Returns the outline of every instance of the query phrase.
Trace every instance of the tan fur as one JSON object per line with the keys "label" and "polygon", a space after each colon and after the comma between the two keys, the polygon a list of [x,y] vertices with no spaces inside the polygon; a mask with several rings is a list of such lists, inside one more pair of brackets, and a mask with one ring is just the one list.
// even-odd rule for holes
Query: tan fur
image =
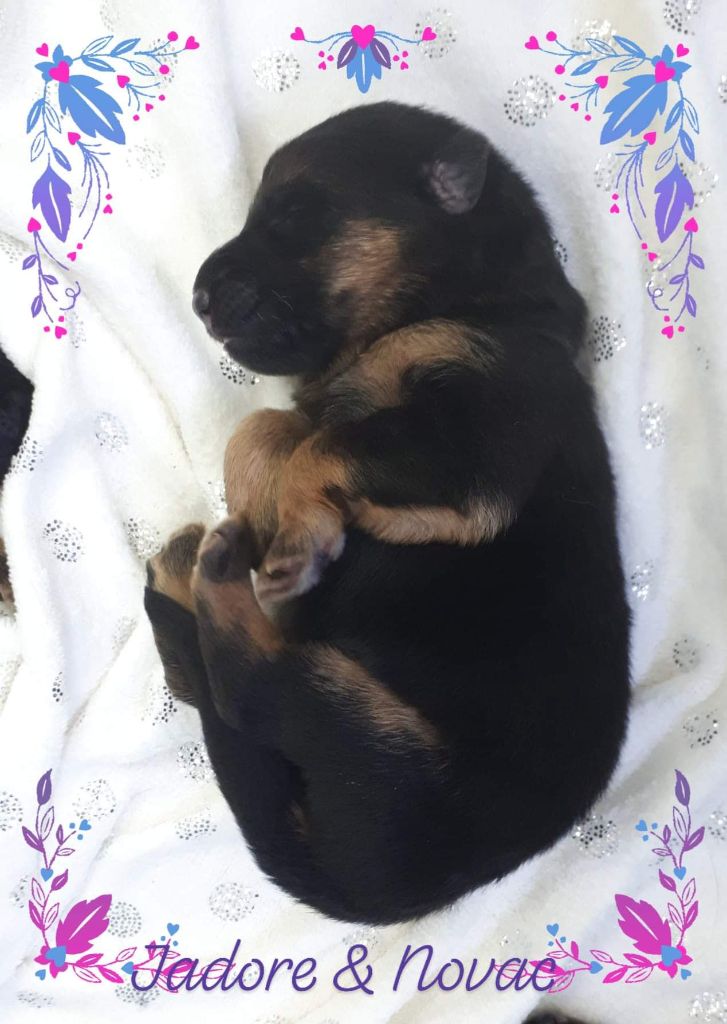
{"label": "tan fur", "polygon": [[277,506],[281,475],[286,464],[295,449],[311,430],[310,421],[301,413],[294,410],[262,409],[245,418],[240,424],[227,445],[224,462],[224,478],[228,508],[231,515],[243,515],[266,547],[277,530]]}
{"label": "tan fur", "polygon": [[296,449],[284,468],[278,504],[278,514],[280,530],[287,529],[292,523],[304,529],[313,528],[321,516],[340,518],[340,512],[328,494],[333,490],[345,494],[349,487],[349,476],[347,467],[342,459],[321,449],[319,443],[321,436],[314,434],[304,440]]}
{"label": "tan fur", "polygon": [[189,611],[194,612],[194,601],[191,588],[191,574],[196,561],[197,553],[205,531],[201,524],[192,524],[175,532],[161,551],[150,560],[154,575],[153,589],[164,594]]}
{"label": "tan fur", "polygon": [[360,665],[332,647],[319,647],[312,656],[313,681],[328,693],[336,694],[342,702],[348,704],[378,731],[388,737],[397,737],[412,740],[421,745],[432,748],[440,747],[441,740],[436,729],[417,709],[405,703],[381,682],[373,677]]}
{"label": "tan fur", "polygon": [[479,503],[468,512],[464,514],[443,506],[408,506],[392,507],[378,506],[365,499],[351,503],[352,519],[358,527],[389,543],[412,544],[423,544],[437,542],[472,545],[491,540],[512,522],[513,510],[504,500],[498,503]]}

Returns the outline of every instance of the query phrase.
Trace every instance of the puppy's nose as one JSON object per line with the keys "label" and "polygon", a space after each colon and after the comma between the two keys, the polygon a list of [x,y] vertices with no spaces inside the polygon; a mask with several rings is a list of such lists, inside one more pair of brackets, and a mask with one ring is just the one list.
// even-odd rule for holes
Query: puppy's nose
{"label": "puppy's nose", "polygon": [[209,313],[210,303],[210,295],[207,289],[203,288],[198,288],[194,290],[192,303],[193,309],[197,316],[202,317]]}

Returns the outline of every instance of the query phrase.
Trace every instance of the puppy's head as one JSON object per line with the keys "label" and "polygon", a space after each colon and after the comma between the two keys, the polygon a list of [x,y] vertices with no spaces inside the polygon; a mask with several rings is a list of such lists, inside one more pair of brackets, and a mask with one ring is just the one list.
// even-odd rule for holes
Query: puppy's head
{"label": "puppy's head", "polygon": [[223,343],[228,354],[250,369],[267,374],[314,374],[323,371],[347,346],[361,346],[411,320],[412,312],[438,314],[449,282],[470,275],[477,232],[472,231],[472,214],[480,199],[487,173],[489,148],[483,137],[445,117],[412,107],[385,103],[355,108],[326,121],[282,147],[269,160],[242,232],[206,258],[195,280],[193,306],[212,336]]}

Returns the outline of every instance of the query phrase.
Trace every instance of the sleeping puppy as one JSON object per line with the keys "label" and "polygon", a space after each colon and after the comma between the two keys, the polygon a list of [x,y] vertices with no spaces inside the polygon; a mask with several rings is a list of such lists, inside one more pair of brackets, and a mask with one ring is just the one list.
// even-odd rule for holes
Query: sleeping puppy
{"label": "sleeping puppy", "polygon": [[228,354],[253,371],[297,377],[294,409],[260,411],[244,420],[226,448],[225,473],[230,518],[208,534],[198,525],[179,532],[149,565],[146,606],[172,692],[197,706],[217,779],[262,870],[295,897],[335,918],[384,924],[416,918],[506,874],[565,835],[606,787],[618,757],[627,722],[629,621],[617,540],[612,476],[590,389],[573,364],[583,332],[584,305],[554,256],[548,224],[529,187],[480,134],[429,111],[385,102],[349,110],[310,130],[271,156],[242,232],[203,262],[194,287],[194,308]]}

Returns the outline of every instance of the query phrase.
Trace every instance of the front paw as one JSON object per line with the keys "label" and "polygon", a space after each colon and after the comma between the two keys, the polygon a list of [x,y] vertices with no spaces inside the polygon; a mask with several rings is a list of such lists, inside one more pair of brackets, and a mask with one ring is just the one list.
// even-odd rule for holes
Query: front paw
{"label": "front paw", "polygon": [[341,556],[345,542],[345,533],[340,518],[330,514],[321,514],[312,525],[292,525],[279,531],[273,541],[264,559],[255,583],[255,591],[259,602],[264,605],[277,604],[308,592],[319,582],[327,565]]}

